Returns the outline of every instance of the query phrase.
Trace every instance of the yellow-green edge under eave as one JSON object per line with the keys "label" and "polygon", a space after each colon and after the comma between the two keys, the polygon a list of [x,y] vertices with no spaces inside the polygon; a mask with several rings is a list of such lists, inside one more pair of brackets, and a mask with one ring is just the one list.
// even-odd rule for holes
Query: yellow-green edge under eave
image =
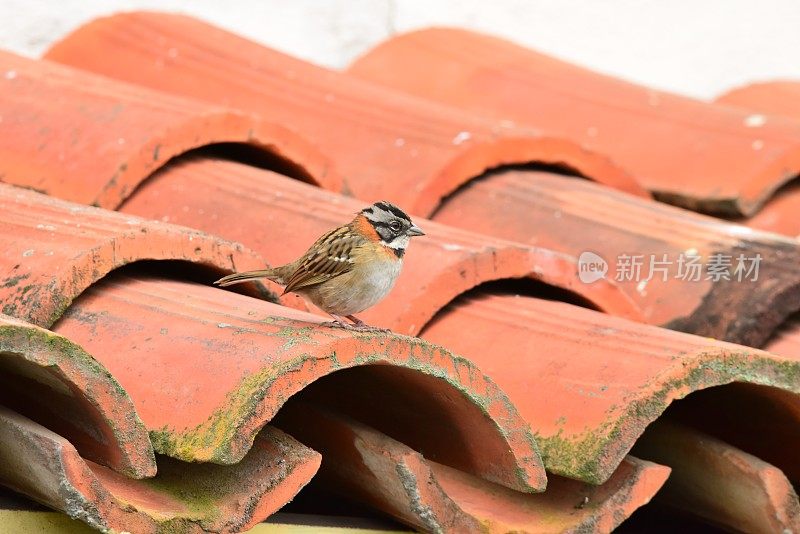
{"label": "yellow-green edge under eave", "polygon": [[[9,510],[0,510],[0,533],[29,534],[96,534],[97,532],[79,521],[57,512],[43,511]],[[365,529],[349,527],[307,526],[295,524],[267,523],[261,523],[246,532],[253,534],[397,534],[406,533],[407,531]]]}

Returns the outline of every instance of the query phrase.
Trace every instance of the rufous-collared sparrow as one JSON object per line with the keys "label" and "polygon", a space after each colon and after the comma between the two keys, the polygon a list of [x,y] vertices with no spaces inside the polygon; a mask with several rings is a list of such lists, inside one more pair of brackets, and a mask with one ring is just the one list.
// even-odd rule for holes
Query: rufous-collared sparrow
{"label": "rufous-collared sparrow", "polygon": [[[351,222],[330,231],[318,239],[301,258],[283,266],[261,270],[231,274],[216,281],[219,286],[226,286],[261,278],[266,278],[285,286],[284,293],[295,292],[306,298],[334,318],[333,324],[347,328],[367,329],[371,328],[353,315],[372,306],[384,298],[392,288],[401,270],[404,254],[411,237],[425,235],[401,209],[388,202],[381,201],[361,210]],[[352,321],[352,325],[344,321],[344,317]]]}

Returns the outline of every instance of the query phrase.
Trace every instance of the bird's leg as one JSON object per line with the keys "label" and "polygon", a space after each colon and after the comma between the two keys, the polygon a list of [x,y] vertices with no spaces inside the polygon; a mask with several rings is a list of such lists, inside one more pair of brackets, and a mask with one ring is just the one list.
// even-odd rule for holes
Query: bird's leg
{"label": "bird's leg", "polygon": [[353,315],[347,315],[346,318],[350,320],[353,324],[355,327],[360,328],[368,327],[369,326],[365,322],[358,318]]}
{"label": "bird's leg", "polygon": [[378,331],[385,332],[389,330],[369,325],[360,319],[352,315],[347,315],[346,318],[353,322],[352,327],[358,330],[369,331]]}
{"label": "bird's leg", "polygon": [[[388,330],[372,326],[352,315],[348,315],[344,317],[335,314],[329,313],[334,320],[323,324],[323,325],[340,328],[351,330],[364,331],[388,331]],[[345,317],[351,321],[352,323],[345,321]]]}
{"label": "bird's leg", "polygon": [[349,323],[344,320],[344,318],[335,314],[329,313],[329,315],[335,320],[321,324],[328,326],[337,327],[347,329],[354,329],[355,327]]}

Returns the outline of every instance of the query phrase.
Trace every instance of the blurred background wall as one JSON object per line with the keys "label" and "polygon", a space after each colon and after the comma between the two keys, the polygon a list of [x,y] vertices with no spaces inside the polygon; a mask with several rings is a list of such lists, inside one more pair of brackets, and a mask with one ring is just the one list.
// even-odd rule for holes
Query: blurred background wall
{"label": "blurred background wall", "polygon": [[590,68],[657,88],[708,99],[733,86],[762,79],[787,78],[800,79],[800,0],[375,0],[0,0],[0,47],[26,55],[37,56],[53,42],[90,18],[121,10],[153,9],[185,12],[316,63],[336,68],[345,66],[358,54],[394,33],[432,25],[460,26],[503,36],[536,49]]}

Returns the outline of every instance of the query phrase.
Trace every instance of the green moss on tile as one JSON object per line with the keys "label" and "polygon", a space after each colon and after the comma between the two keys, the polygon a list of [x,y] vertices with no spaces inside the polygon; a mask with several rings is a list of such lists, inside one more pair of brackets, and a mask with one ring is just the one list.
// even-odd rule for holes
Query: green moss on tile
{"label": "green moss on tile", "polygon": [[[287,399],[289,392],[283,391],[271,397],[269,403],[265,403],[277,380],[294,374],[304,367],[312,369],[301,382],[293,378],[292,391],[298,391],[317,379],[343,367],[336,357],[335,351],[321,357],[305,353],[245,377],[239,386],[206,421],[189,430],[183,431],[165,427],[149,432],[156,452],[186,461],[206,461],[223,464],[237,463],[251,446],[260,427],[252,427],[253,420],[274,414],[264,413],[265,405],[269,405],[268,410],[277,411]],[[509,419],[522,421],[512,403],[493,382],[480,373],[470,361],[420,339],[381,333],[359,333],[352,334],[364,340],[367,347],[377,340],[378,344],[400,342],[410,345],[410,355],[401,366],[445,381],[479,409],[486,419],[505,440],[512,439],[505,425],[509,421],[494,421],[489,412],[493,405],[500,401]],[[485,396],[473,392],[469,383],[463,384],[430,361],[440,352],[450,359],[454,368],[464,367],[468,370],[469,382],[485,381],[491,395]],[[529,428],[517,432],[516,441],[522,440],[532,453],[531,457],[517,458],[527,469],[540,465],[537,444]],[[385,353],[369,350],[355,354],[347,367],[387,362]],[[299,341],[311,335],[314,327],[286,328],[273,335]],[[526,470],[521,467],[516,473],[520,482],[528,488]]]}
{"label": "green moss on tile", "polygon": [[695,391],[736,381],[774,387],[800,394],[800,363],[777,360],[764,353],[755,350],[738,352],[703,353],[686,362],[693,365],[683,377],[672,379],[659,384],[646,384],[641,387],[641,391],[649,391],[652,385],[659,388],[647,397],[629,400],[622,416],[615,405],[607,411],[607,422],[583,434],[564,436],[562,427],[553,435],[536,434],[546,468],[553,473],[595,484],[603,483],[629,450],[646,426],[661,415],[676,395],[680,398]]}
{"label": "green moss on tile", "polygon": [[[242,435],[242,427],[255,416],[277,376],[298,370],[308,361],[315,358],[307,354],[302,354],[292,359],[281,363],[275,367],[269,367],[244,378],[239,387],[227,396],[222,408],[218,409],[203,423],[188,431],[178,432],[166,427],[150,432],[151,441],[157,452],[186,461],[200,459],[217,463],[228,464],[237,462],[251,445],[255,437],[255,431],[248,436]],[[233,444],[241,445],[241,450],[233,451]],[[302,388],[307,384],[297,384]]]}
{"label": "green moss on tile", "polygon": [[[14,325],[0,325],[0,352],[13,353],[42,366],[63,369],[57,372],[64,374],[68,368],[78,369],[86,377],[87,383],[95,385],[102,384],[110,388],[110,392],[115,398],[114,410],[125,404],[133,406],[127,392],[106,368],[80,346],[53,332],[32,326]],[[103,418],[120,444],[127,443],[131,439],[130,428],[138,428],[143,437],[146,431],[144,425],[132,408],[116,416],[124,415],[127,429],[123,432],[119,420],[114,417]],[[130,458],[135,464],[123,469],[124,474],[134,477],[138,477],[155,463],[154,452],[150,449],[137,450],[138,457]],[[92,397],[85,398],[94,406],[98,414],[105,413],[103,407],[99,406]]]}
{"label": "green moss on tile", "polygon": [[0,286],[1,287],[9,288],[18,285],[22,281],[26,280],[30,277],[30,273],[26,273],[24,274],[18,275],[6,278]]}
{"label": "green moss on tile", "polygon": [[[188,520],[197,520],[212,521],[220,517],[220,511],[217,504],[221,492],[211,487],[211,484],[201,484],[198,477],[182,480],[176,480],[172,477],[168,478],[159,474],[153,478],[144,480],[143,483],[151,489],[180,502],[187,507],[187,518],[180,518],[184,521]],[[169,526],[166,522],[163,526]]]}

